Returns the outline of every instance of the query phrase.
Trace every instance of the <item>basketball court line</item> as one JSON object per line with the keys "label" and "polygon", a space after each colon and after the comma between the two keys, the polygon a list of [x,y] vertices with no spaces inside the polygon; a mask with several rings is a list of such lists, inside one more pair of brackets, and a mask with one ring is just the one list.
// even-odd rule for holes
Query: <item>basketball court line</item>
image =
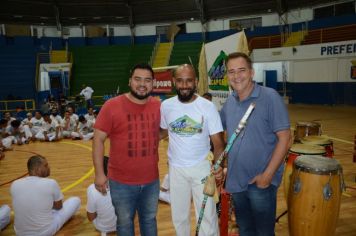
{"label": "basketball court line", "polygon": [[[80,178],[71,184],[62,189],[62,191],[63,193],[73,188],[81,183],[86,179],[91,176],[94,172],[94,167],[92,167],[89,171]],[[81,147],[86,149],[90,151],[91,153],[92,149],[92,148],[85,145],[64,141],[61,142],[61,143],[73,145]]]}

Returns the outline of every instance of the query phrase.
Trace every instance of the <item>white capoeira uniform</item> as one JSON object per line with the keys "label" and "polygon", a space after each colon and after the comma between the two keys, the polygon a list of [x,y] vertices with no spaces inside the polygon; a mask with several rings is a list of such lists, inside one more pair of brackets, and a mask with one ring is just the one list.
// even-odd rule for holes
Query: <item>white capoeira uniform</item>
{"label": "white capoeira uniform", "polygon": [[50,117],[50,119],[54,120],[53,119],[57,121],[59,125],[60,124],[61,124],[63,119],[62,118],[60,115],[53,116],[55,115],[51,114]]}
{"label": "white capoeira uniform", "polygon": [[73,132],[72,135],[73,138],[77,138],[82,136],[83,138],[83,140],[90,140],[94,135],[94,131],[93,127],[94,123],[92,121],[88,120],[87,119],[86,123],[79,122],[78,127],[78,132]]}
{"label": "white capoeira uniform", "polygon": [[28,126],[26,126],[20,125],[16,131],[12,126],[8,126],[6,129],[7,134],[10,135],[7,137],[12,139],[12,143],[17,144],[20,140],[23,144],[24,143],[29,139],[27,138],[31,138],[32,136],[31,132]]}
{"label": "white capoeira uniform", "polygon": [[73,113],[72,115],[71,113],[71,118],[74,119],[78,124],[79,118],[79,116],[77,114]]}
{"label": "white capoeira uniform", "polygon": [[94,124],[95,122],[95,118],[94,114],[91,114],[91,115],[88,113],[84,115],[85,118],[88,122],[89,120],[92,121]]}
{"label": "white capoeira uniform", "polygon": [[97,191],[93,183],[87,188],[87,212],[92,213],[96,213],[97,215],[93,222],[94,225],[97,230],[104,233],[112,232],[116,231],[116,223],[117,217],[116,217],[114,208],[112,204],[111,197],[109,192],[105,195]]}
{"label": "white capoeira uniform", "polygon": [[[60,127],[56,120],[52,120],[51,118],[51,123],[49,123],[45,121],[40,132],[37,133],[35,137],[40,140],[45,140],[45,137],[44,132],[47,132],[47,136],[49,141],[53,141],[56,137],[56,129]],[[62,137],[61,136],[61,134],[59,130],[58,132],[58,138]]]}
{"label": "white capoeira uniform", "polygon": [[10,222],[10,216],[11,210],[9,206],[7,205],[2,205],[0,208],[0,231],[4,229]]}
{"label": "white capoeira uniform", "polygon": [[13,138],[14,137],[10,137],[6,135],[6,127],[2,128],[0,128],[0,140],[2,144],[6,149],[10,149],[12,144]]}
{"label": "white capoeira uniform", "polygon": [[57,201],[63,200],[63,195],[60,190],[58,184],[55,180],[48,178],[44,178],[36,176],[29,176],[24,178],[14,181],[10,188],[15,216],[14,227],[16,235],[51,236],[55,234],[63,225],[67,221],[71,218],[80,207],[80,198],[76,197],[71,197],[63,203],[63,207],[58,210],[53,210],[53,203]]}
{"label": "white capoeira uniform", "polygon": [[62,134],[64,138],[71,138],[72,136],[72,134],[75,130],[77,124],[75,120],[71,117],[67,118],[66,117],[62,120],[61,124]]}
{"label": "white capoeira uniform", "polygon": [[30,127],[31,132],[34,138],[37,134],[37,133],[41,131],[44,124],[45,123],[42,117],[39,119],[36,118],[36,117],[32,117],[30,123],[31,121],[32,127]]}

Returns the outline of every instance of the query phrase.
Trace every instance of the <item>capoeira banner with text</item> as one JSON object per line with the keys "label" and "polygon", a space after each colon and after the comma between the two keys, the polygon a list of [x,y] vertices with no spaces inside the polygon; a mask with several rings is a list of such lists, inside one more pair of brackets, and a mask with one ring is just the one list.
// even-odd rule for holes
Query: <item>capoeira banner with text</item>
{"label": "capoeira banner with text", "polygon": [[172,71],[168,70],[169,71],[159,72],[154,72],[154,78],[155,76],[153,83],[153,93],[170,93],[172,90],[172,84],[173,86],[172,77]]}

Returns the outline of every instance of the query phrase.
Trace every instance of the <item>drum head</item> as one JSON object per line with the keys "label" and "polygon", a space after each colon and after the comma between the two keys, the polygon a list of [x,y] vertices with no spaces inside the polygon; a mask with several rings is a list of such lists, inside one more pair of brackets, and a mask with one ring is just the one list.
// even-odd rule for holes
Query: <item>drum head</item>
{"label": "drum head", "polygon": [[323,155],[325,154],[325,150],[324,147],[319,146],[315,145],[303,144],[293,144],[289,151],[291,151],[295,153],[311,155]]}
{"label": "drum head", "polygon": [[332,142],[329,138],[321,136],[309,136],[301,138],[301,143],[305,144],[320,145],[328,145],[332,143]]}
{"label": "drum head", "polygon": [[295,160],[294,165],[297,170],[299,170],[311,173],[319,174],[323,174],[338,173],[341,169],[340,163],[336,160],[331,158],[327,158],[322,156],[304,155],[301,155]]}

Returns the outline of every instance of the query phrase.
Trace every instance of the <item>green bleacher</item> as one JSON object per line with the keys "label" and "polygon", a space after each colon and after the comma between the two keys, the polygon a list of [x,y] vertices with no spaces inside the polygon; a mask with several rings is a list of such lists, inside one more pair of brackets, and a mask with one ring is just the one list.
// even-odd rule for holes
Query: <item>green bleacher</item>
{"label": "green bleacher", "polygon": [[74,47],[69,49],[73,54],[73,72],[71,80],[71,94],[74,95],[80,92],[82,84],[85,84],[94,88],[94,96],[100,96],[108,94],[112,94],[116,92],[118,86],[120,86],[120,92],[128,91],[128,81],[130,68],[135,64],[141,62],[149,62],[150,57],[153,49],[153,44],[134,45],[126,45],[96,46]]}
{"label": "green bleacher", "polygon": [[175,42],[171,56],[169,65],[179,65],[185,63],[190,63],[189,58],[190,57],[195,68],[198,73],[198,67],[199,59],[202,43],[203,42]]}

